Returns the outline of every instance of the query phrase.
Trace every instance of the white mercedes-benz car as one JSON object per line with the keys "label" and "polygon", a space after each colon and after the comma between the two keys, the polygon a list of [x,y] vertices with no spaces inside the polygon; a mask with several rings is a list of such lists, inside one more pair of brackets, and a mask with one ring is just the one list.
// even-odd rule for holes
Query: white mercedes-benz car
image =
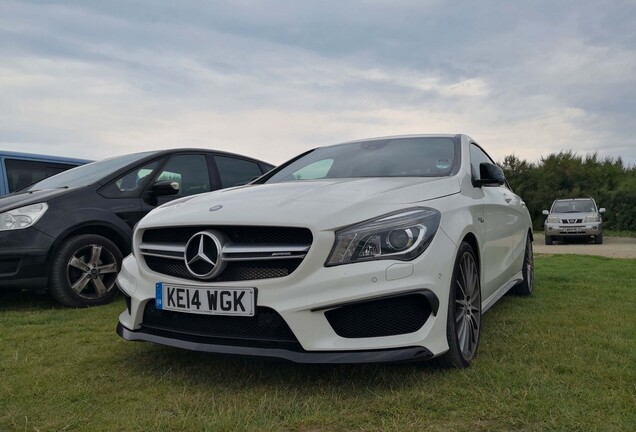
{"label": "white mercedes-benz car", "polygon": [[466,135],[420,135],[370,139],[314,149],[280,166],[248,185],[185,198],[158,207],[139,222],[134,233],[133,253],[124,260],[117,282],[126,297],[127,309],[120,315],[117,333],[126,340],[150,342],[205,352],[282,358],[297,362],[321,363],[387,362],[437,358],[441,366],[467,367],[475,357],[479,346],[482,314],[510,289],[518,295],[529,295],[533,288],[532,224],[524,202],[509,188],[502,171],[478,144]]}

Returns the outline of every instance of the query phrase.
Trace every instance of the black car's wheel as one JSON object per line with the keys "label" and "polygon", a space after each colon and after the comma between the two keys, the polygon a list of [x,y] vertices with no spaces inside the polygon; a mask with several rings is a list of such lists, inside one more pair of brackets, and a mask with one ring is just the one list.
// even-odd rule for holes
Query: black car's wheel
{"label": "black car's wheel", "polygon": [[545,245],[553,245],[553,240],[552,236],[546,234],[545,237]]}
{"label": "black car's wheel", "polygon": [[449,351],[437,359],[439,365],[446,367],[464,368],[470,365],[477,352],[480,336],[481,312],[481,295],[479,271],[474,251],[468,243],[462,242],[455,261],[448,305],[447,332],[447,338],[449,345]]}
{"label": "black car's wheel", "polygon": [[603,235],[602,233],[595,236],[595,243],[598,244],[602,244],[603,242]]}
{"label": "black car's wheel", "polygon": [[58,250],[52,264],[49,285],[49,289],[53,297],[64,305],[72,307],[82,307],[100,305],[109,303],[118,292],[115,282],[122,260],[122,254],[115,244],[102,236],[90,234],[85,234],[70,238],[64,242]]}
{"label": "black car's wheel", "polygon": [[532,241],[530,235],[527,236],[522,272],[524,280],[513,287],[511,291],[514,294],[521,296],[528,296],[532,293],[534,285],[534,263]]}

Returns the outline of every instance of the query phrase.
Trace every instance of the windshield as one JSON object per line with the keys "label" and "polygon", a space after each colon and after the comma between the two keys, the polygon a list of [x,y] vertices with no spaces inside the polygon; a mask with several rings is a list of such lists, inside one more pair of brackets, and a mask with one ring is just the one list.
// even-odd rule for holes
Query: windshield
{"label": "windshield", "polygon": [[377,177],[432,177],[447,176],[451,174],[456,156],[453,138],[447,137],[410,137],[406,138],[392,138],[350,143],[316,149],[280,170],[264,183],[272,183],[305,180],[342,178]]}
{"label": "windshield", "polygon": [[556,201],[552,209],[552,213],[577,213],[596,212],[596,207],[592,199],[587,200],[574,200]]}
{"label": "windshield", "polygon": [[29,191],[60,188],[85,186],[93,183],[129,164],[135,162],[155,152],[141,152],[102,160],[77,167],[47,178],[30,186],[22,191]]}

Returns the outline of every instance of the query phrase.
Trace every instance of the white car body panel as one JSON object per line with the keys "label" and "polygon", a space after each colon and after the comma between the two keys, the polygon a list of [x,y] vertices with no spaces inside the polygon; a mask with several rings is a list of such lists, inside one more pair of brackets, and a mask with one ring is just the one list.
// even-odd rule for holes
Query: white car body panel
{"label": "white car body panel", "polygon": [[[139,223],[133,238],[133,254],[125,258],[117,283],[130,299],[131,308],[120,315],[119,321],[129,334],[140,329],[145,304],[155,300],[155,283],[161,282],[203,287],[253,287],[258,289],[258,305],[275,309],[290,327],[306,352],[329,352],[390,349],[405,347],[424,347],[434,355],[442,354],[449,349],[446,333],[448,301],[454,262],[463,239],[473,238],[478,250],[482,292],[482,307],[484,311],[516,283],[523,279],[521,272],[526,238],[531,231],[530,218],[521,199],[505,186],[474,187],[471,182],[469,147],[470,138],[464,135],[461,139],[461,166],[458,173],[452,176],[431,178],[413,177],[328,179],[251,185],[204,194],[154,210]],[[155,227],[207,226],[208,225],[299,227],[310,229],[313,236],[311,247],[299,267],[287,277],[246,281],[211,282],[200,280],[185,280],[152,271],[140,257],[143,231]],[[426,250],[410,262],[387,259],[325,267],[334,245],[336,230],[389,213],[412,207],[432,208],[442,213],[439,228]],[[423,290],[432,291],[439,301],[438,313],[430,316],[419,330],[412,333],[379,337],[344,338],[337,335],[323,313],[334,305]],[[192,343],[189,349],[204,349]],[[233,353],[243,353],[237,348]]]}

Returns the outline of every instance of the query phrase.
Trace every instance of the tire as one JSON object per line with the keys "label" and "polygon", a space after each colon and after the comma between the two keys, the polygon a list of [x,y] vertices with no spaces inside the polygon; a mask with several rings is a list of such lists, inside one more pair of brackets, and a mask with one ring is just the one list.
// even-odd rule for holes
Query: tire
{"label": "tire", "polygon": [[467,368],[476,356],[480,337],[481,311],[481,296],[479,272],[474,251],[468,243],[462,241],[455,261],[452,280],[449,294],[447,323],[446,330],[449,349],[446,353],[436,359],[439,366],[446,368]]}
{"label": "tire", "polygon": [[602,233],[600,234],[595,236],[595,244],[603,244],[603,235]]}
{"label": "tire", "polygon": [[72,237],[64,241],[56,252],[55,257],[52,262],[48,288],[54,298],[63,305],[71,307],[80,307],[95,306],[110,303],[118,292],[115,282],[123,258],[121,252],[113,242],[99,235],[85,234]]}
{"label": "tire", "polygon": [[519,296],[527,296],[531,295],[534,287],[534,263],[532,241],[529,234],[527,238],[522,271],[524,280],[516,285],[511,290],[512,293]]}
{"label": "tire", "polygon": [[545,245],[553,245],[553,240],[552,236],[546,235],[545,236]]}

